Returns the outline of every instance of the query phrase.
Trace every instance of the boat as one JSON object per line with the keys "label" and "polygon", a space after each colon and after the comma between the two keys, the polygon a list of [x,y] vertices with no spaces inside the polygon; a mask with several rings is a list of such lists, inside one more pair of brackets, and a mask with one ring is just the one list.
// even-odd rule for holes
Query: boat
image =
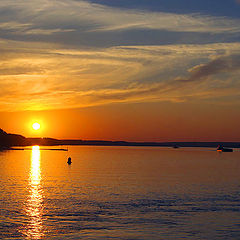
{"label": "boat", "polygon": [[233,152],[233,149],[229,148],[225,148],[219,145],[218,144],[217,151],[220,152]]}

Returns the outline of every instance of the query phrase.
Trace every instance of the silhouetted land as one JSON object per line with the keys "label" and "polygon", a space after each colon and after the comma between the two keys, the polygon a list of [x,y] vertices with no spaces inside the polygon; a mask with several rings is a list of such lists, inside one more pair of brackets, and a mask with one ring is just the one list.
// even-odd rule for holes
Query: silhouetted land
{"label": "silhouetted land", "polygon": [[141,146],[164,147],[202,147],[217,148],[218,144],[224,147],[236,148],[240,148],[240,142],[137,142],[115,141],[91,140],[62,140],[51,138],[27,138],[23,136],[15,134],[9,134],[4,131],[0,129],[0,150],[9,149],[12,147],[27,146],[37,145],[46,146],[74,145],[84,145],[107,146],[137,146],[141,147]]}

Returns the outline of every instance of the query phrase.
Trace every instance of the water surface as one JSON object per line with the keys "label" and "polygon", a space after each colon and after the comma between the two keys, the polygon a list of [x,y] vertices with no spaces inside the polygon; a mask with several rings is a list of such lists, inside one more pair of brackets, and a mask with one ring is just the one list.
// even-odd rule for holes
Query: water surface
{"label": "water surface", "polygon": [[[166,148],[136,147],[109,147],[81,146],[69,147],[69,152],[43,150],[36,146],[28,150],[0,152],[0,239],[7,239],[149,239],[240,239],[240,152],[236,151],[232,153],[219,153],[211,149],[182,148],[178,149]],[[67,162],[68,155],[72,157],[72,163],[69,167]]]}

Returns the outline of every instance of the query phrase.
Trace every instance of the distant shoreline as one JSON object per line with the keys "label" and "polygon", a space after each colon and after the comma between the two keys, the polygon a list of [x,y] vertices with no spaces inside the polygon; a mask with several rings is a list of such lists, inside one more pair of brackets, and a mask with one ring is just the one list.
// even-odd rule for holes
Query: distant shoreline
{"label": "distant shoreline", "polygon": [[93,140],[61,140],[49,138],[30,138],[29,140],[32,144],[30,145],[51,146],[85,146],[122,146],[143,147],[171,147],[175,148],[190,147],[198,147],[217,148],[219,144],[220,145],[224,147],[233,148],[240,148],[240,142],[186,142],[137,142],[119,141],[115,141]]}
{"label": "distant shoreline", "polygon": [[24,147],[36,145],[43,146],[118,146],[141,147],[162,147],[183,148],[193,147],[204,148],[217,148],[219,144],[220,145],[224,147],[231,148],[240,148],[240,142],[136,142],[118,141],[114,141],[92,140],[60,140],[56,139],[40,138],[30,139],[26,138],[28,144],[20,143],[16,145],[12,145],[11,147]]}
{"label": "distant shoreline", "polygon": [[224,142],[220,141],[208,142],[188,142],[184,141],[174,142],[139,142],[117,141],[91,140],[77,140],[69,139],[65,140],[50,138],[27,138],[21,135],[13,134],[9,134],[0,129],[0,150],[4,150],[11,149],[11,147],[20,147],[37,145],[42,146],[77,146],[75,145],[81,146],[85,145],[86,146],[122,146],[145,147],[171,147],[175,148],[190,147],[194,147],[217,148],[219,144],[224,147],[233,148],[240,148],[240,142]]}

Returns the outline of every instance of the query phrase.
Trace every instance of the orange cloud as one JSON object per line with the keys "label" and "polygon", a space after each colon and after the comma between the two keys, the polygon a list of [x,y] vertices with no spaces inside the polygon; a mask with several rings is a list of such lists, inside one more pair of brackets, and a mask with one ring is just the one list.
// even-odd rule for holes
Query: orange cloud
{"label": "orange cloud", "polygon": [[[33,110],[83,107],[121,102],[132,102],[171,101],[180,102],[192,99],[205,99],[213,97],[234,96],[239,89],[239,48],[239,43],[196,45],[136,46],[122,46],[109,48],[85,49],[74,49],[66,50],[64,46],[29,42],[27,45],[17,41],[9,41],[1,40],[0,49],[2,53],[0,57],[0,109],[13,111],[26,109]],[[224,77],[218,74],[224,72]]]}

